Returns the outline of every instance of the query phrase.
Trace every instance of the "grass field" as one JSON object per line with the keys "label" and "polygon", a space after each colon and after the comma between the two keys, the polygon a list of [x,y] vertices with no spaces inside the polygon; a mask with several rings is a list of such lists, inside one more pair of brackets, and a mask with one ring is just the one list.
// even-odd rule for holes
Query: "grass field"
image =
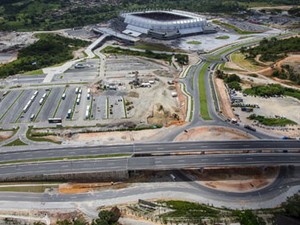
{"label": "grass field", "polygon": [[209,64],[210,63],[205,63],[201,70],[200,70],[198,82],[199,95],[200,99],[200,111],[201,117],[205,120],[211,120],[210,116],[209,115],[207,102],[206,93],[205,77],[205,73],[208,68]]}
{"label": "grass field", "polygon": [[232,62],[239,66],[240,67],[253,72],[261,70],[265,68],[265,67],[258,65],[257,65],[249,60],[245,59],[245,57],[242,53],[238,52],[235,52],[231,54],[231,58]]}
{"label": "grass field", "polygon": [[43,69],[39,69],[37,70],[29,71],[24,73],[23,75],[37,75],[44,74],[42,70]]}
{"label": "grass field", "polygon": [[199,41],[188,41],[187,44],[195,45],[199,45],[203,43]]}
{"label": "grass field", "polygon": [[16,140],[9,143],[3,146],[22,146],[27,145],[27,144],[23,142],[19,139],[16,139]]}
{"label": "grass field", "polygon": [[156,43],[137,42],[133,47],[133,48],[154,51],[163,51],[174,52],[175,50],[165,45]]}
{"label": "grass field", "polygon": [[59,186],[57,185],[35,185],[29,186],[31,185],[26,185],[24,186],[9,186],[1,187],[0,185],[0,191],[7,192],[27,192],[38,193],[42,193],[44,192],[46,188],[55,188]]}
{"label": "grass field", "polygon": [[214,39],[229,39],[230,37],[226,35],[222,35],[224,36],[219,36]]}

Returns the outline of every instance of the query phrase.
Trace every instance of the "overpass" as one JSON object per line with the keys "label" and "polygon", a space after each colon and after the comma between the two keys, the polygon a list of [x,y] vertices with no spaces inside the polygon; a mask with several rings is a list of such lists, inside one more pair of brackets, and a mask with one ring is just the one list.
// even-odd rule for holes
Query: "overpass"
{"label": "overpass", "polygon": [[55,176],[81,174],[87,174],[111,172],[125,172],[141,170],[161,170],[184,169],[195,169],[211,167],[234,167],[257,166],[270,166],[293,165],[300,165],[300,154],[286,153],[279,153],[275,154],[271,153],[256,153],[252,154],[240,154],[236,155],[228,154],[206,155],[193,155],[171,156],[134,157],[130,158],[126,157],[101,159],[71,160],[64,161],[40,162],[32,163],[0,165],[0,180],[26,177],[47,178],[47,176]]}
{"label": "overpass", "polygon": [[114,154],[132,154],[136,155],[165,154],[188,153],[192,152],[195,153],[203,153],[208,154],[217,151],[220,153],[223,151],[227,151],[240,153],[241,151],[252,152],[269,152],[271,151],[275,153],[290,151],[297,152],[295,151],[300,151],[300,141],[294,140],[235,140],[231,141],[207,141],[185,142],[148,143],[120,145],[85,146],[79,147],[65,146],[61,146],[58,148],[34,149],[27,148],[21,149],[2,148],[0,151],[0,163],[16,161],[47,159],[70,157],[89,156],[94,156]]}

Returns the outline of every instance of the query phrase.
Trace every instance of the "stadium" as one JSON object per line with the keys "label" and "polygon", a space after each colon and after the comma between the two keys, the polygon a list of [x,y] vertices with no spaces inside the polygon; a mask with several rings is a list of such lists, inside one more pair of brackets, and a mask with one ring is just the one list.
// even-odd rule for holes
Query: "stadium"
{"label": "stadium", "polygon": [[121,13],[121,19],[122,17],[126,26],[122,33],[136,37],[140,36],[142,34],[158,39],[165,39],[165,40],[178,38],[179,37],[197,34],[206,33],[210,33],[214,31],[207,29],[207,24],[206,19],[196,14],[182,11],[143,11],[137,12]]}

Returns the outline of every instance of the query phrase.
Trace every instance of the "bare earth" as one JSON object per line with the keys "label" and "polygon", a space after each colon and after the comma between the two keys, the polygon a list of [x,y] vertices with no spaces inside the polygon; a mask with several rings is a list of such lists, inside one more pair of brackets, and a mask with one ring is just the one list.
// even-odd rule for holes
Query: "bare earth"
{"label": "bare earth", "polygon": [[255,126],[259,129],[266,132],[271,132],[275,134],[283,136],[296,137],[300,137],[300,113],[296,113],[300,111],[300,101],[294,98],[289,97],[277,98],[274,97],[270,98],[264,98],[251,96],[243,97],[242,94],[238,92],[238,96],[242,96],[245,104],[258,104],[260,108],[255,108],[253,112],[258,115],[267,116],[265,117],[283,116],[298,123],[298,125],[282,127],[270,127],[261,125],[258,127],[252,121],[246,118],[253,113],[241,112],[240,108],[236,108],[235,112],[240,115],[240,118],[242,122],[247,124],[251,124]]}
{"label": "bare earth", "polygon": [[249,139],[253,139],[254,137],[248,134],[242,132],[236,129],[223,127],[213,126],[209,126],[211,127],[201,127],[190,129],[187,133],[183,133],[179,135],[175,138],[175,141],[195,141],[204,140],[202,141],[209,140],[234,140]]}
{"label": "bare earth", "polygon": [[222,79],[217,78],[216,77],[215,82],[217,88],[220,105],[221,110],[224,115],[228,118],[236,118],[232,110],[231,105],[229,98],[229,94],[227,92],[226,88]]}
{"label": "bare earth", "polygon": [[122,143],[145,142],[154,141],[170,130],[169,128],[163,128],[159,129],[146,130],[136,131],[122,131],[108,132],[86,133],[77,134],[68,142],[73,143],[82,143],[84,142],[88,144],[111,144]]}
{"label": "bare earth", "polygon": [[194,179],[196,179],[198,183],[207,187],[219,190],[231,192],[244,192],[256,190],[264,187],[272,183],[277,177],[279,172],[279,168],[268,168],[264,170],[260,168],[247,168],[217,169],[210,169],[202,171],[188,171],[187,174]]}
{"label": "bare earth", "polygon": [[14,132],[12,131],[0,131],[0,141],[3,141],[9,139],[11,136],[12,138],[12,136]]}
{"label": "bare earth", "polygon": [[58,191],[59,193],[68,194],[76,194],[81,193],[94,191],[98,190],[109,189],[118,189],[127,187],[130,184],[122,183],[116,183],[105,182],[101,183],[68,183],[59,185]]}

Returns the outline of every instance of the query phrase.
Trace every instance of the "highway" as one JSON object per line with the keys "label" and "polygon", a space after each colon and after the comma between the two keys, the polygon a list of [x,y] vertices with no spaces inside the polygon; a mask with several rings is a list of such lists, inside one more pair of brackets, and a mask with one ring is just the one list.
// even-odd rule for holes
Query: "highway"
{"label": "highway", "polygon": [[206,155],[195,155],[169,156],[137,157],[128,158],[128,157],[97,159],[75,160],[44,162],[4,165],[0,165],[0,175],[1,179],[27,176],[62,174],[87,173],[121,171],[138,170],[167,170],[189,168],[216,167],[231,166],[247,166],[274,165],[278,166],[283,165],[300,165],[300,154],[286,153],[279,153],[275,154],[269,153],[238,154],[236,155],[228,154]]}
{"label": "highway", "polygon": [[183,152],[221,151],[242,151],[240,150],[252,151],[271,150],[277,153],[286,150],[300,151],[300,141],[290,140],[235,140],[233,141],[208,141],[186,142],[155,143],[134,144],[120,145],[87,146],[77,147],[72,147],[70,146],[61,148],[33,149],[13,151],[9,148],[4,152],[4,149],[0,150],[0,162],[46,159],[70,157],[89,156],[95,156],[113,154],[164,154]]}

